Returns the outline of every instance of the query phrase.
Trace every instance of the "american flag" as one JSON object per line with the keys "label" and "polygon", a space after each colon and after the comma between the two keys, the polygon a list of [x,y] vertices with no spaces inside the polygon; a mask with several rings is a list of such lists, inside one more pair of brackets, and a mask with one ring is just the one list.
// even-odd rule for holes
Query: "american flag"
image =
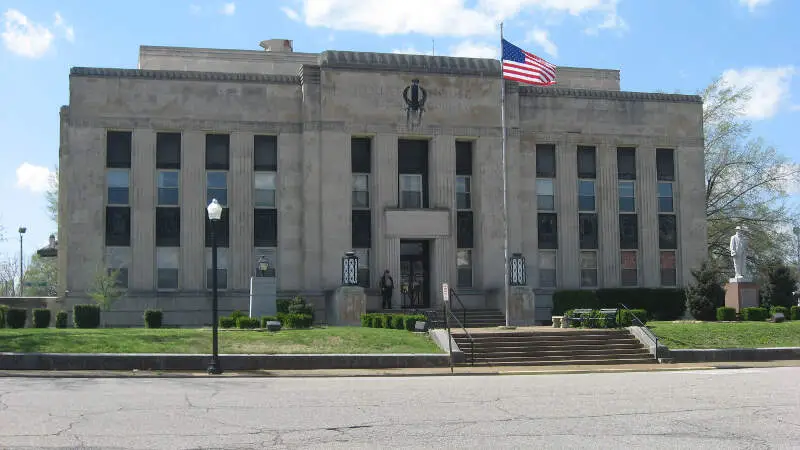
{"label": "american flag", "polygon": [[527,84],[544,86],[548,85],[552,85],[556,83],[556,66],[533,54],[523,50],[504,39],[502,41],[502,75],[504,79],[521,82]]}

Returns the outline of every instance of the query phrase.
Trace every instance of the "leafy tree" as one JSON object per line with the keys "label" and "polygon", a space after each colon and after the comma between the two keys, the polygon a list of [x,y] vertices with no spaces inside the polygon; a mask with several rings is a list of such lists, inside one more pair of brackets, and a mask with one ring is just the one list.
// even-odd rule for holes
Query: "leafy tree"
{"label": "leafy tree", "polygon": [[698,320],[709,321],[715,320],[717,308],[724,305],[725,292],[720,283],[721,275],[720,271],[716,265],[711,261],[703,261],[700,267],[691,271],[696,281],[686,289],[686,293],[688,308],[693,317]]}
{"label": "leafy tree", "polygon": [[109,272],[103,269],[99,269],[96,273],[92,284],[88,292],[91,299],[104,311],[109,311],[114,303],[123,296],[123,291],[120,289],[118,280],[120,273],[117,268]]}
{"label": "leafy tree", "polygon": [[775,266],[769,273],[767,282],[762,286],[762,304],[767,307],[778,306],[790,307],[794,304],[793,297],[793,293],[797,288],[797,280],[794,274],[790,268],[784,265]]}
{"label": "leafy tree", "polygon": [[0,261],[0,295],[11,297],[16,295],[16,281],[19,274],[19,262],[17,258],[4,256]]}
{"label": "leafy tree", "polygon": [[32,284],[25,287],[25,293],[29,296],[56,296],[58,279],[57,262],[55,258],[43,258],[36,254],[34,254],[24,273],[25,282]]}

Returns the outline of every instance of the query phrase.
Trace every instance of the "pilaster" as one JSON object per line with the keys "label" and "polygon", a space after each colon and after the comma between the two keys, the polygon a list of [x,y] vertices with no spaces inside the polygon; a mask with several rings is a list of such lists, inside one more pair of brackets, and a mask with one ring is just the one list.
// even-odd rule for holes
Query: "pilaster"
{"label": "pilaster", "polygon": [[309,290],[318,290],[323,288],[322,269],[323,260],[322,245],[322,229],[321,198],[323,187],[321,173],[321,154],[322,144],[318,125],[321,119],[320,71],[319,67],[303,65],[301,69],[302,91],[302,111],[303,127],[302,134],[303,212],[303,251],[304,275],[303,286]]}
{"label": "pilaster", "polygon": [[229,185],[230,243],[230,251],[228,259],[230,277],[229,288],[236,289],[248,289],[250,285],[249,280],[254,268],[254,251],[253,247],[254,225],[253,197],[254,185],[254,134],[249,132],[233,132],[230,138],[230,168]]}
{"label": "pilaster", "polygon": [[132,155],[130,179],[131,199],[131,266],[129,270],[129,288],[137,290],[150,290],[155,289],[155,281],[156,263],[155,248],[156,174],[156,131],[148,129],[135,129],[132,136]]}
{"label": "pilaster", "polygon": [[598,259],[599,285],[604,288],[619,287],[621,275],[620,269],[619,212],[616,148],[611,144],[601,144],[597,149],[598,162],[597,205],[599,229],[599,255]]}
{"label": "pilaster", "polygon": [[323,131],[321,135],[321,165],[320,176],[321,188],[320,195],[322,251],[322,289],[333,289],[341,284],[341,259],[344,253],[352,249],[352,195],[351,148],[349,135],[343,132]]}
{"label": "pilaster", "polygon": [[685,286],[693,280],[691,271],[699,266],[706,256],[707,248],[707,223],[705,207],[704,151],[702,147],[682,147],[675,150],[676,181],[675,186],[676,197],[675,202],[675,207],[678,212],[678,236],[679,248],[677,256],[678,265],[677,272],[677,281],[679,286]]}
{"label": "pilaster", "polygon": [[475,235],[476,256],[473,261],[475,278],[475,287],[485,289],[498,289],[503,287],[504,278],[503,231],[502,186],[502,167],[501,160],[497,157],[502,150],[502,138],[482,137],[477,140],[474,150],[474,169],[473,175],[474,191],[473,198],[475,199],[479,213],[475,215],[475,221],[474,225]]}
{"label": "pilaster", "polygon": [[660,283],[659,234],[657,199],[657,178],[655,148],[647,146],[640,146],[636,151],[637,179],[636,187],[638,220],[640,226],[639,245],[639,269],[642,273],[639,279],[642,287],[658,287]]}
{"label": "pilaster", "polygon": [[205,155],[205,133],[198,131],[184,131],[181,142],[181,175],[180,179],[181,203],[181,262],[180,273],[182,277],[181,287],[186,290],[205,290],[205,240],[206,198]]}
{"label": "pilaster", "polygon": [[578,205],[577,149],[577,144],[565,139],[556,147],[556,169],[557,173],[556,208],[558,215],[558,267],[557,274],[559,282],[558,287],[562,289],[575,289],[580,287],[579,240]]}
{"label": "pilaster", "polygon": [[[384,270],[388,270],[398,286],[394,293],[393,302],[399,302],[400,257],[399,252],[399,239],[386,238],[386,226],[385,209],[398,206],[398,156],[397,151],[398,139],[396,134],[378,134],[373,138],[372,145],[373,154],[372,160],[371,197],[373,240],[373,261],[371,269],[374,278],[380,277]],[[391,248],[396,243],[396,249]]]}
{"label": "pilaster", "polygon": [[[393,292],[392,305],[399,305],[401,300],[400,293],[400,285],[401,281],[400,274],[400,237],[387,237],[382,240],[385,246],[386,262],[386,269],[388,269],[395,282],[395,288]],[[382,274],[382,269],[379,273]]]}
{"label": "pilaster", "polygon": [[298,134],[280,133],[277,138],[278,154],[277,196],[278,212],[278,252],[277,259],[278,269],[277,274],[278,288],[282,290],[303,290],[303,208],[303,165],[301,149],[302,136]]}
{"label": "pilaster", "polygon": [[435,239],[433,250],[433,285],[437,287],[444,283],[456,284],[456,219],[455,184],[455,171],[456,157],[454,136],[437,135],[433,138],[430,152],[431,168],[431,207],[442,208],[449,210],[451,215],[450,226],[450,236]]}
{"label": "pilaster", "polygon": [[536,143],[533,139],[527,139],[523,138],[520,143],[518,177],[519,193],[515,201],[509,206],[519,210],[521,225],[521,250],[526,260],[528,285],[536,288],[539,284],[538,269],[539,265],[538,254],[537,211],[536,182],[536,153],[535,149]]}

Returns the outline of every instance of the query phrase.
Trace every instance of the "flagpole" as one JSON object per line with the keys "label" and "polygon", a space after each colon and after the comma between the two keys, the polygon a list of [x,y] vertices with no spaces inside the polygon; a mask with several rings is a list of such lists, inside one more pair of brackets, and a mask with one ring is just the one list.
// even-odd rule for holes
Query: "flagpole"
{"label": "flagpole", "polygon": [[508,248],[508,222],[507,193],[507,163],[506,159],[507,137],[505,114],[505,81],[503,77],[502,63],[503,41],[503,24],[501,21],[500,26],[501,48],[501,69],[500,73],[501,89],[501,117],[502,139],[502,167],[503,199],[503,231],[504,235],[503,244],[504,271],[503,286],[505,310],[505,323],[506,327],[510,327],[509,312],[509,271]]}

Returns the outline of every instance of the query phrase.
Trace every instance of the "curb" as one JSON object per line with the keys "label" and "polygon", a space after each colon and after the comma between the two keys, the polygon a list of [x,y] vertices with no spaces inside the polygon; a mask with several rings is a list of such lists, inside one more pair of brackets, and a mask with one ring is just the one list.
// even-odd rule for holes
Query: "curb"
{"label": "curb", "polygon": [[773,348],[741,348],[719,349],[669,349],[667,352],[669,357],[676,363],[701,363],[724,362],[759,362],[789,360],[800,360],[800,347],[775,347]]}

